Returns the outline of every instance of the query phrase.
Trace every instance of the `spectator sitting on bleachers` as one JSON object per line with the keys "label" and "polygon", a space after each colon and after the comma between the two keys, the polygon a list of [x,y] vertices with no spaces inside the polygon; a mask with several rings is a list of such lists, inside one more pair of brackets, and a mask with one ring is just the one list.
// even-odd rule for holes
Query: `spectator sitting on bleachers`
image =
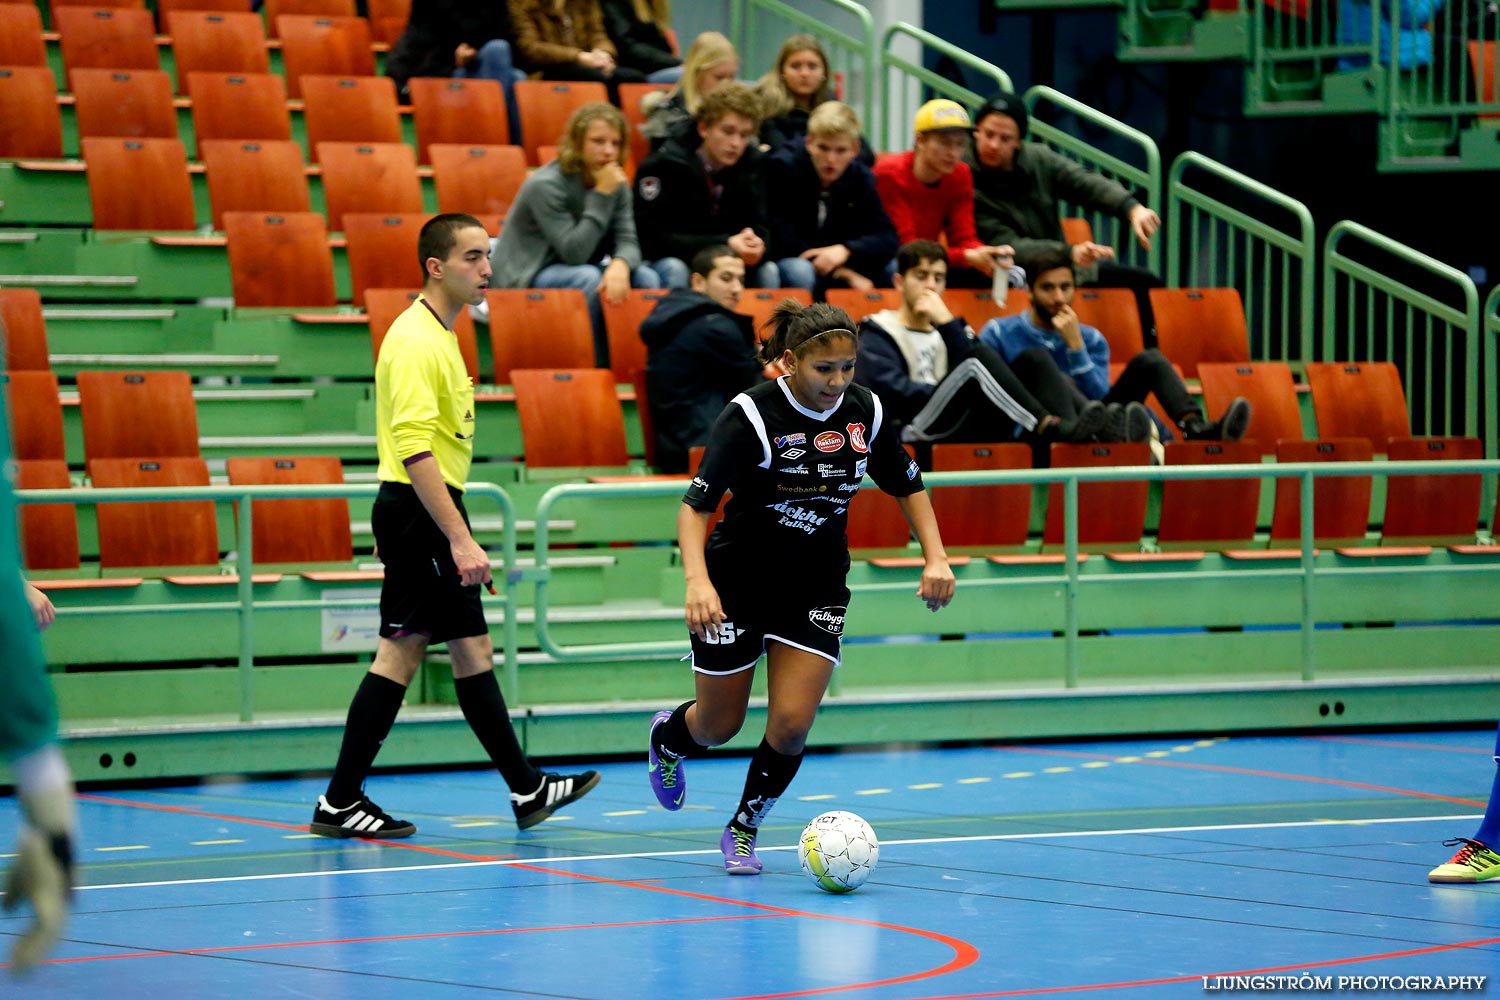
{"label": "spectator sitting on bleachers", "polygon": [[806,132],[774,150],[767,158],[767,187],[776,192],[777,210],[772,219],[772,244],[784,286],[806,287],[820,297],[827,287],[836,285],[870,290],[897,249],[896,232],[879,199],[872,170],[856,158],[860,148],[859,121],[853,109],[839,101],[820,103],[808,120]]}
{"label": "spectator sitting on bleachers", "polygon": [[617,50],[620,64],[645,74],[647,82],[677,84],[682,74],[682,62],[674,52],[667,33],[670,29],[670,0],[602,0],[602,13],[606,32]]}
{"label": "spectator sitting on bleachers", "polygon": [[956,287],[989,287],[997,265],[1009,269],[1014,259],[1010,246],[986,245],[977,237],[974,219],[974,192],[971,171],[963,159],[972,127],[968,112],[956,102],[940,99],[925,103],[916,114],[914,149],[882,158],[874,167],[879,194],[901,241],[946,239],[949,285]]}
{"label": "spectator sitting on bleachers", "polygon": [[[1093,401],[1139,407],[1152,393],[1187,439],[1240,440],[1249,428],[1250,406],[1242,396],[1233,400],[1220,420],[1208,421],[1167,358],[1157,349],[1147,349],[1131,358],[1112,387],[1109,378],[1109,344],[1099,330],[1080,323],[1071,306],[1075,290],[1073,265],[1067,252],[1050,248],[1033,255],[1029,277],[1032,306],[1028,312],[990,320],[981,330],[980,341],[999,352],[1043,405],[1056,414],[1068,414]],[[1163,438],[1171,438],[1170,431],[1162,427]]]}
{"label": "spectator sitting on bleachers", "polygon": [[760,105],[755,93],[747,84],[732,82],[718,87],[699,104],[694,131],[681,131],[648,156],[638,169],[635,181],[635,212],[644,255],[669,289],[688,286],[688,262],[704,246],[727,244],[742,258],[752,287],[780,287],[780,271],[767,256],[769,225],[763,180],[763,157],[755,143]]}
{"label": "spectator sitting on bleachers", "polygon": [[511,42],[513,29],[507,4],[498,2],[483,4],[459,3],[448,0],[416,0],[404,31],[391,48],[385,61],[385,73],[394,80],[401,104],[409,103],[408,80],[415,77],[471,77],[497,80],[503,89],[512,133],[516,130],[518,119],[513,90],[515,81],[525,78],[525,74],[514,68]]}
{"label": "spectator sitting on bleachers", "polygon": [[599,0],[508,0],[515,31],[517,59],[524,69],[544,80],[601,82],[607,85],[611,102],[619,104],[618,84],[624,82],[645,82],[645,73],[619,64],[617,52],[605,29]]}
{"label": "spectator sitting on bleachers", "polygon": [[692,261],[691,288],[672,290],[641,323],[640,333],[647,346],[646,385],[656,442],[657,464],[664,473],[687,472],[690,449],[705,444],[715,420],[734,395],[760,382],[763,374],[751,318],[735,311],[743,288],[744,264],[734,251],[722,244],[701,249]]}
{"label": "spectator sitting on bleachers", "polygon": [[[1373,22],[1379,25],[1378,61],[1380,66],[1390,66],[1393,26],[1396,34],[1396,55],[1398,69],[1407,70],[1427,66],[1433,61],[1433,44],[1431,24],[1434,13],[1443,6],[1443,0],[1398,0],[1394,5],[1383,1],[1378,8],[1369,0],[1340,0],[1336,24],[1339,45],[1369,44],[1374,36]],[[1338,60],[1341,71],[1359,69],[1369,65],[1369,56],[1343,56]]]}
{"label": "spectator sitting on bleachers", "polygon": [[[774,68],[763,76],[755,85],[764,102],[760,139],[763,151],[774,151],[786,143],[806,136],[810,115],[819,107],[836,99],[827,55],[816,35],[794,33],[782,46]],[[856,142],[856,152],[861,162],[873,168],[874,156],[871,147],[859,135]]]}
{"label": "spectator sitting on bleachers", "polygon": [[1075,267],[1089,276],[1088,285],[1132,288],[1148,337],[1153,327],[1148,289],[1163,286],[1161,279],[1147,269],[1116,263],[1114,248],[1091,241],[1067,245],[1061,225],[1059,198],[1086,210],[1116,215],[1130,227],[1138,244],[1148,251],[1161,220],[1156,212],[1142,204],[1122,186],[1041,144],[1024,142],[1030,119],[1024,102],[1013,94],[999,93],[985,102],[976,115],[972,149],[965,154],[973,171],[975,223],[979,238],[990,244],[1011,244],[1022,267],[1029,269],[1028,259],[1043,248],[1068,251]]}
{"label": "spectator sitting on bleachers", "polygon": [[724,83],[734,80],[739,70],[739,57],[732,43],[722,33],[710,31],[697,36],[688,50],[677,87],[665,95],[649,94],[642,100],[642,109],[648,116],[642,132],[650,141],[650,148],[653,153],[671,136],[691,132],[696,114],[703,99]]}
{"label": "spectator sitting on bleachers", "polygon": [[627,125],[618,107],[597,102],[584,105],[571,115],[564,130],[558,159],[533,171],[520,188],[495,247],[492,286],[503,288],[576,288],[585,292],[594,334],[596,364],[608,366],[608,354],[600,295],[618,304],[630,288],[661,288],[657,272],[643,265],[623,163]]}
{"label": "spectator sitting on bleachers", "polygon": [[940,243],[920,239],[901,246],[896,255],[895,287],[901,292],[901,307],[868,316],[860,323],[855,381],[875,391],[906,441],[1002,441],[1015,436],[1018,428],[1040,441],[1092,441],[1103,427],[1107,414],[1102,404],[1070,408],[1067,420],[1052,414],[1031,394],[992,347],[978,341],[966,322],[949,311],[943,299],[949,257]]}

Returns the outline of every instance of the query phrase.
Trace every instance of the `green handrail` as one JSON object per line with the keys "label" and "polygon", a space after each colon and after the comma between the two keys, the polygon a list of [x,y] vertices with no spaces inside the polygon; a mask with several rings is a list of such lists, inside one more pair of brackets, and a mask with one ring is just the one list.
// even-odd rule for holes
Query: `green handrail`
{"label": "green handrail", "polygon": [[1500,285],[1496,285],[1488,295],[1484,308],[1485,346],[1486,350],[1484,368],[1486,411],[1485,454],[1488,458],[1497,458],[1497,447],[1500,443],[1500,376],[1496,373],[1500,364]]}
{"label": "green handrail", "polygon": [[[1030,135],[1084,165],[1117,181],[1142,198],[1149,207],[1162,211],[1162,170],[1159,148],[1151,137],[1050,87],[1037,85],[1027,90],[1023,97],[1031,118]],[[1150,251],[1143,251],[1117,217],[1091,212],[1087,217],[1098,241],[1113,245],[1121,261],[1139,264],[1159,273],[1162,238],[1154,239]],[[1140,163],[1127,161],[1080,137],[1066,132],[1038,116],[1037,109],[1044,101],[1084,123],[1107,132],[1132,149]]]}
{"label": "green handrail", "polygon": [[[1253,359],[1261,360],[1298,361],[1310,356],[1314,322],[1316,241],[1312,214],[1304,204],[1214,160],[1192,151],[1179,155],[1168,172],[1166,226],[1169,239],[1165,280],[1172,287],[1234,287],[1239,291],[1245,307]],[[1245,200],[1245,207],[1235,207],[1190,183],[1190,171],[1201,171]],[[1280,213],[1284,226],[1267,221],[1267,216]],[[1293,331],[1301,342],[1294,348]]]}
{"label": "green handrail", "polygon": [[[1400,368],[1409,408],[1419,399],[1427,404],[1420,429],[1427,434],[1479,435],[1480,301],[1474,282],[1467,274],[1359,224],[1347,220],[1333,225],[1323,244],[1323,334],[1320,347],[1320,361],[1390,360]],[[1423,272],[1449,293],[1452,300],[1462,299],[1461,308],[1391,276],[1392,267],[1399,265],[1403,270]],[[1439,379],[1445,387],[1462,385],[1464,411],[1461,429],[1453,428],[1451,392],[1435,390]],[[1412,392],[1418,371],[1427,377],[1420,396]],[[1485,443],[1493,455],[1494,440]],[[1345,250],[1350,245],[1359,258]]]}
{"label": "green handrail", "polygon": [[[1500,471],[1500,460],[1434,462],[1360,462],[1150,467],[1134,466],[976,472],[954,472],[926,474],[923,480],[933,489],[951,485],[1062,484],[1064,488],[1064,564],[1061,576],[965,581],[963,592],[1056,582],[1063,595],[1065,659],[1064,685],[1070,688],[1079,686],[1080,636],[1078,608],[1082,585],[1094,581],[1080,575],[1078,543],[1078,486],[1098,482],[1300,478],[1301,523],[1299,564],[1289,568],[1235,570],[1232,578],[1298,580],[1301,590],[1301,669],[1303,681],[1316,680],[1316,582],[1319,576],[1338,576],[1370,570],[1315,567],[1313,482],[1320,477],[1482,473],[1487,477]],[[545,492],[536,509],[535,570],[522,571],[524,578],[535,582],[535,633],[542,652],[559,661],[600,661],[625,657],[680,656],[687,651],[687,640],[563,645],[551,635],[549,619],[549,525],[555,506],[570,499],[619,496],[637,498],[679,496],[685,486],[681,480],[634,483],[561,484]],[[1378,572],[1420,576],[1442,573],[1465,575],[1500,572],[1500,561],[1468,567],[1440,566],[1381,566]],[[1153,572],[1153,582],[1202,585],[1204,572]],[[896,582],[851,586],[853,594],[911,591],[909,578]]]}
{"label": "green handrail", "polygon": [[[69,618],[144,613],[199,613],[238,610],[239,653],[237,665],[240,684],[239,720],[254,721],[255,610],[292,610],[333,607],[344,608],[375,606],[374,601],[256,601],[253,594],[253,567],[252,503],[257,500],[374,497],[379,490],[376,484],[322,484],[290,486],[225,485],[204,487],[109,488],[20,490],[14,494],[18,504],[62,503],[72,505],[138,501],[202,501],[237,503],[236,569],[238,577],[235,601],[173,603],[160,605],[94,606],[68,606]],[[503,519],[501,557],[506,574],[495,582],[504,589],[493,599],[505,609],[500,648],[504,659],[502,679],[512,700],[518,696],[518,636],[516,618],[521,571],[516,568],[517,534],[514,502],[507,492],[493,483],[473,482],[467,484],[465,498],[484,497],[497,502]]]}
{"label": "green handrail", "polygon": [[[818,37],[828,51],[831,72],[855,70],[858,78],[852,81],[846,78],[844,100],[858,111],[865,130],[869,135],[876,112],[876,76],[874,54],[874,23],[868,9],[852,0],[818,0],[833,9],[820,17],[792,6],[782,0],[730,0],[730,36],[742,59],[750,59],[757,50],[758,34],[770,17],[776,17]],[[858,34],[852,34],[832,28],[830,18],[834,11],[853,17],[858,25]],[[856,100],[853,90],[860,94]]]}
{"label": "green handrail", "polygon": [[[898,22],[889,26],[882,34],[880,60],[884,98],[880,149],[895,150],[908,148],[911,140],[911,124],[915,115],[912,83],[923,85],[938,96],[951,99],[972,109],[995,91],[1014,92],[1009,75],[998,67],[937,36],[905,22]],[[923,48],[947,57],[960,65],[974,70],[993,81],[994,85],[982,95],[923,66],[920,57],[914,62],[891,51],[891,42],[898,37],[910,38]],[[892,86],[892,72],[904,75],[903,86]],[[901,130],[896,136],[892,136],[893,119]]]}

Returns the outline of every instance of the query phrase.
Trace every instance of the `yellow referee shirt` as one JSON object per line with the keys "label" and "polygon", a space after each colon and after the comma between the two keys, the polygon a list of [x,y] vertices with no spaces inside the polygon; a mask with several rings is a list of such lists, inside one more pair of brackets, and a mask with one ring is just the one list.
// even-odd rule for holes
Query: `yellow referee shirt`
{"label": "yellow referee shirt", "polygon": [[378,477],[384,481],[411,483],[405,464],[429,453],[436,461],[446,484],[462,491],[472,462],[474,428],[474,390],[453,332],[444,327],[427,303],[419,298],[393,322],[380,348],[376,371],[376,415],[379,464]]}

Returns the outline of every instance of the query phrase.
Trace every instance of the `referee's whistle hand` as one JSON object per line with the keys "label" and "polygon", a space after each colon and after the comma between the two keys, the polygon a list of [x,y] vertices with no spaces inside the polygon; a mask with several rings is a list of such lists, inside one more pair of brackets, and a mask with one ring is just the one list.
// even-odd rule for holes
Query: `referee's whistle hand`
{"label": "referee's whistle hand", "polygon": [[453,558],[463,584],[469,586],[490,583],[492,579],[489,559],[485,552],[472,538],[453,542],[451,547]]}

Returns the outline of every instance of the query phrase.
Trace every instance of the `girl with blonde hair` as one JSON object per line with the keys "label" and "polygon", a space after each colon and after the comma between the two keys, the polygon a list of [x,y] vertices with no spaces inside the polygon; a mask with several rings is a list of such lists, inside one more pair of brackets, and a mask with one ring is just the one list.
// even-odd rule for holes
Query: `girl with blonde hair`
{"label": "girl with blonde hair", "polygon": [[827,56],[820,41],[812,34],[794,34],[783,44],[774,67],[757,82],[757,90],[765,104],[761,135],[762,143],[773,148],[790,139],[806,134],[808,117],[817,106],[833,99],[832,77]]}
{"label": "girl with blonde hair", "polygon": [[738,74],[740,62],[738,53],[727,37],[720,33],[710,31],[697,35],[684,60],[681,78],[676,88],[652,108],[642,132],[649,137],[653,151],[685,122],[691,121],[696,115],[703,98],[723,83],[733,80]]}

